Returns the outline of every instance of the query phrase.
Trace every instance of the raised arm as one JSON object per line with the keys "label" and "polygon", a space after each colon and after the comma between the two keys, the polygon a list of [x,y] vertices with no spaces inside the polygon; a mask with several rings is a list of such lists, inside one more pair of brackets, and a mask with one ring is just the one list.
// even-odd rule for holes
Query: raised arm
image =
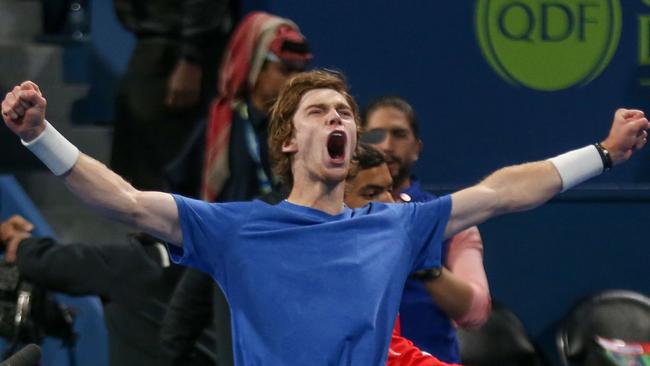
{"label": "raised arm", "polygon": [[22,139],[23,143],[43,161],[55,174],[63,176],[69,189],[87,204],[107,216],[132,226],[174,244],[181,245],[182,239],[177,208],[172,196],[162,192],[143,192],[136,189],[104,165],[79,151],[45,121],[46,101],[37,85],[29,80],[16,87],[6,95],[2,103],[2,114],[5,124]]}
{"label": "raised arm", "polygon": [[642,148],[647,142],[647,130],[650,125],[643,112],[636,110],[620,109],[616,111],[609,135],[601,144],[602,148],[590,146],[567,153],[548,160],[507,167],[496,171],[477,185],[452,194],[452,211],[445,233],[446,239],[468,227],[476,225],[490,218],[503,214],[531,209],[544,203],[558,193],[601,173],[608,162],[612,165],[618,165],[630,158],[634,150]]}

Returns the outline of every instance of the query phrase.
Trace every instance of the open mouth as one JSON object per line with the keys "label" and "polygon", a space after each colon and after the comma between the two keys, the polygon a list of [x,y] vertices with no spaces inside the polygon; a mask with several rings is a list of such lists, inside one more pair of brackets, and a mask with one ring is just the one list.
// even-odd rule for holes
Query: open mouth
{"label": "open mouth", "polygon": [[336,160],[344,158],[345,152],[346,136],[343,131],[334,131],[329,134],[327,144],[327,149],[329,154],[331,158]]}

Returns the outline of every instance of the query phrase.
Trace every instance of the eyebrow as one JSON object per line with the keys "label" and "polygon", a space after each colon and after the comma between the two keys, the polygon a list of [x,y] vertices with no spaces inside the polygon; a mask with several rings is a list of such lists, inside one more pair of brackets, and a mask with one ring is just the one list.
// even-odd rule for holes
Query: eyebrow
{"label": "eyebrow", "polygon": [[378,130],[391,132],[396,131],[409,131],[409,128],[405,127],[377,127],[369,129],[365,132],[368,132]]}
{"label": "eyebrow", "polygon": [[[305,110],[312,108],[316,108],[325,109],[329,108],[330,105],[323,103],[315,103],[309,105],[305,107]],[[335,109],[351,109],[351,108],[348,104],[341,102],[337,102],[334,106]]]}

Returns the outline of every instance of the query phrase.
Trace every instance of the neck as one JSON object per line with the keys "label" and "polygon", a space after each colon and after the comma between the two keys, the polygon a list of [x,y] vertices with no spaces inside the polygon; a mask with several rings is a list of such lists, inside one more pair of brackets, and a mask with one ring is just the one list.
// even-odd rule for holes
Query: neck
{"label": "neck", "polygon": [[332,185],[322,182],[318,182],[314,184],[305,184],[295,180],[293,187],[287,200],[291,203],[316,209],[327,213],[331,215],[335,215],[341,213],[344,207],[343,203],[345,183],[344,181]]}
{"label": "neck", "polygon": [[411,186],[411,183],[410,174],[403,177],[405,178],[397,179],[395,181],[394,188],[392,192],[394,200],[398,201],[401,192],[402,192],[406,189]]}

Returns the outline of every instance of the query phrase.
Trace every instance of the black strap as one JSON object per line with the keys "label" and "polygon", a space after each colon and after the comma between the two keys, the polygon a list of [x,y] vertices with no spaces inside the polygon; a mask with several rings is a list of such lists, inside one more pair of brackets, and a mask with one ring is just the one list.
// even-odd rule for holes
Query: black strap
{"label": "black strap", "polygon": [[604,171],[608,171],[613,167],[613,163],[609,151],[605,148],[599,143],[595,143],[594,145],[596,148],[601,158],[604,170]]}

